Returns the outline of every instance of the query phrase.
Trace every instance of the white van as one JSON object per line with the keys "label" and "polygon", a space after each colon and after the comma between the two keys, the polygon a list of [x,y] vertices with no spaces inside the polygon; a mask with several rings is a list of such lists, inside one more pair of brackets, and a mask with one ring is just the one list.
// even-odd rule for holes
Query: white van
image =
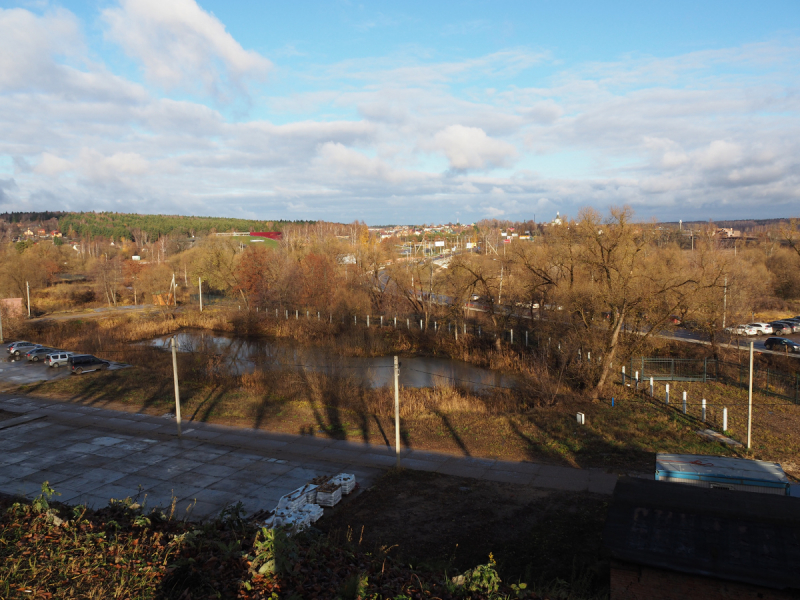
{"label": "white van", "polygon": [[69,358],[75,354],[72,352],[55,352],[47,355],[44,361],[44,364],[53,367],[57,368],[68,363]]}

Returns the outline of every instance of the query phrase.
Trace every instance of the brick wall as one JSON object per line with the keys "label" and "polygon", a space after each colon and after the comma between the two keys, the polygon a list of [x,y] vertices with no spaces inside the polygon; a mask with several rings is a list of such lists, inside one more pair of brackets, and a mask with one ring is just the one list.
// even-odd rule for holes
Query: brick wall
{"label": "brick wall", "polygon": [[612,561],[610,579],[610,600],[761,600],[786,600],[800,598],[800,594],[794,594],[748,584],[726,581],[709,577],[674,572],[616,561]]}

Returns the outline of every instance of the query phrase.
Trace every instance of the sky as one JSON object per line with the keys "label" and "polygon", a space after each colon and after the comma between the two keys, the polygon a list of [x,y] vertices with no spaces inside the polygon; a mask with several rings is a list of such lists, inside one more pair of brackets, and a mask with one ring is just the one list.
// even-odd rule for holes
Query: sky
{"label": "sky", "polygon": [[473,222],[485,218],[549,221],[558,213],[575,217],[583,207],[631,206],[639,218],[665,220],[748,219],[800,216],[800,5],[794,1],[625,2],[567,1],[419,2],[249,2],[177,0],[0,1],[0,212],[56,210],[186,214],[264,219],[305,219],[378,224]]}

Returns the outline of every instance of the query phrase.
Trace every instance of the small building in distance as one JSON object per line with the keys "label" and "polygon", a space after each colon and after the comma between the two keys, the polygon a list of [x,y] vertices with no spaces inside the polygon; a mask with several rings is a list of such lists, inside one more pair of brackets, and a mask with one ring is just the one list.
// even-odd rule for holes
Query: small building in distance
{"label": "small building in distance", "polygon": [[645,479],[623,478],[617,484],[606,521],[602,542],[610,555],[610,600],[711,600],[755,598],[780,600],[800,597],[800,499],[787,496],[770,495],[715,488],[704,488]]}

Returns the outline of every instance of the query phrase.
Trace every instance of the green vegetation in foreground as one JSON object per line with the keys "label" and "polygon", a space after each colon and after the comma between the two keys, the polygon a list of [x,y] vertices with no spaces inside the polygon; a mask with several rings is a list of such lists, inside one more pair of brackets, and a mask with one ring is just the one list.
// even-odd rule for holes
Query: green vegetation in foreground
{"label": "green vegetation in foreground", "polygon": [[493,561],[465,572],[456,585],[444,574],[415,569],[395,561],[384,552],[367,553],[349,541],[336,544],[317,530],[289,537],[282,530],[265,530],[244,519],[238,506],[227,507],[216,519],[200,524],[175,519],[174,506],[166,513],[159,510],[148,511],[133,500],[111,501],[108,507],[97,510],[51,503],[55,492],[44,482],[41,496],[31,502],[16,502],[0,496],[0,596],[50,598],[207,598],[276,599],[280,598],[403,599],[437,597],[442,599],[465,598],[535,598],[523,584],[508,586],[501,582]]}

